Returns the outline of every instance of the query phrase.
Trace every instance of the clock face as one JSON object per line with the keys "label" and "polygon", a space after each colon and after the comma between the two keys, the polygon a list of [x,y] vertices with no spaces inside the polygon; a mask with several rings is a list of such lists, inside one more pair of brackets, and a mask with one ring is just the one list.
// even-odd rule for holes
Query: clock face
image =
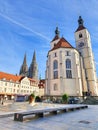
{"label": "clock face", "polygon": [[84,46],[84,43],[82,42],[80,42],[78,46],[80,48]]}

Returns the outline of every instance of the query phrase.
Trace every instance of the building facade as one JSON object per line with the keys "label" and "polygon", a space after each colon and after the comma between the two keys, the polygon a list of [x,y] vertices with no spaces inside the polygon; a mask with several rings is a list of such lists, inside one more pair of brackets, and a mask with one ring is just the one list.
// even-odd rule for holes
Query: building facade
{"label": "building facade", "polygon": [[79,25],[75,33],[76,48],[74,48],[64,37],[60,38],[59,33],[58,26],[55,31],[55,36],[51,42],[51,48],[48,53],[47,57],[46,68],[46,77],[45,94],[48,95],[62,95],[65,93],[69,95],[70,96],[81,96],[89,94],[94,95],[98,95],[97,81],[95,65],[94,64],[94,59],[91,46],[90,35],[88,31],[83,25],[83,21],[80,15],[78,22]]}
{"label": "building facade", "polygon": [[40,97],[45,95],[45,79],[40,79],[39,82],[38,87],[39,85],[39,95]]}
{"label": "building facade", "polygon": [[36,96],[40,94],[39,93],[38,81],[24,76],[19,76],[6,73],[2,72],[0,72],[0,97],[2,96],[3,98],[10,99],[14,99],[19,97],[23,98],[27,97],[32,93],[34,93]]}

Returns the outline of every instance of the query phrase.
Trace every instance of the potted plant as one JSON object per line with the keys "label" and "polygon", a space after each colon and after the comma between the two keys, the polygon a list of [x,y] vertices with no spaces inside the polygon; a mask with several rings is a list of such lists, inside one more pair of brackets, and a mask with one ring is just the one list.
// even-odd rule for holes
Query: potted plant
{"label": "potted plant", "polygon": [[68,96],[69,95],[65,94],[63,95],[62,96],[62,103],[67,103],[68,101]]}
{"label": "potted plant", "polygon": [[35,97],[34,93],[30,94],[29,98],[29,102],[30,104],[34,101]]}

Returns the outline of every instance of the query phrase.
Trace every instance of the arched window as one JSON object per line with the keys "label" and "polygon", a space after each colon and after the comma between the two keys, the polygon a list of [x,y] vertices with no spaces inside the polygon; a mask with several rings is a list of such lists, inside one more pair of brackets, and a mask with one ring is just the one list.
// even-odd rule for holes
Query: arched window
{"label": "arched window", "polygon": [[53,65],[53,78],[56,79],[58,78],[58,61],[56,60],[54,60]]}
{"label": "arched window", "polygon": [[71,65],[71,60],[69,59],[67,59],[65,63],[66,65],[66,78],[72,78],[72,74]]}
{"label": "arched window", "polygon": [[54,60],[53,67],[53,69],[58,69],[58,64],[57,60]]}
{"label": "arched window", "polygon": [[68,59],[66,61],[66,68],[72,69],[71,68],[71,61],[72,60]]}

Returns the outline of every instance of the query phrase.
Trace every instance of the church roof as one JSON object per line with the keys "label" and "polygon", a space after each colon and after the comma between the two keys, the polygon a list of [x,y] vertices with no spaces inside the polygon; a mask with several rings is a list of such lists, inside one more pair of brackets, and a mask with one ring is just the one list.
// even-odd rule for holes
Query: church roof
{"label": "church roof", "polygon": [[62,37],[60,40],[50,51],[60,48],[73,48],[71,44],[66,40]]}
{"label": "church roof", "polygon": [[37,80],[31,78],[27,78],[32,82],[36,82]]}
{"label": "church roof", "polygon": [[22,77],[24,76],[19,76],[11,74],[6,73],[4,72],[0,72],[0,79],[4,79],[10,81],[10,80],[15,81],[13,82],[19,81],[24,78]]}
{"label": "church roof", "polygon": [[56,35],[51,42],[52,42],[59,39],[60,37],[57,35]]}
{"label": "church roof", "polygon": [[83,26],[79,26],[75,32],[85,29],[87,29]]}

